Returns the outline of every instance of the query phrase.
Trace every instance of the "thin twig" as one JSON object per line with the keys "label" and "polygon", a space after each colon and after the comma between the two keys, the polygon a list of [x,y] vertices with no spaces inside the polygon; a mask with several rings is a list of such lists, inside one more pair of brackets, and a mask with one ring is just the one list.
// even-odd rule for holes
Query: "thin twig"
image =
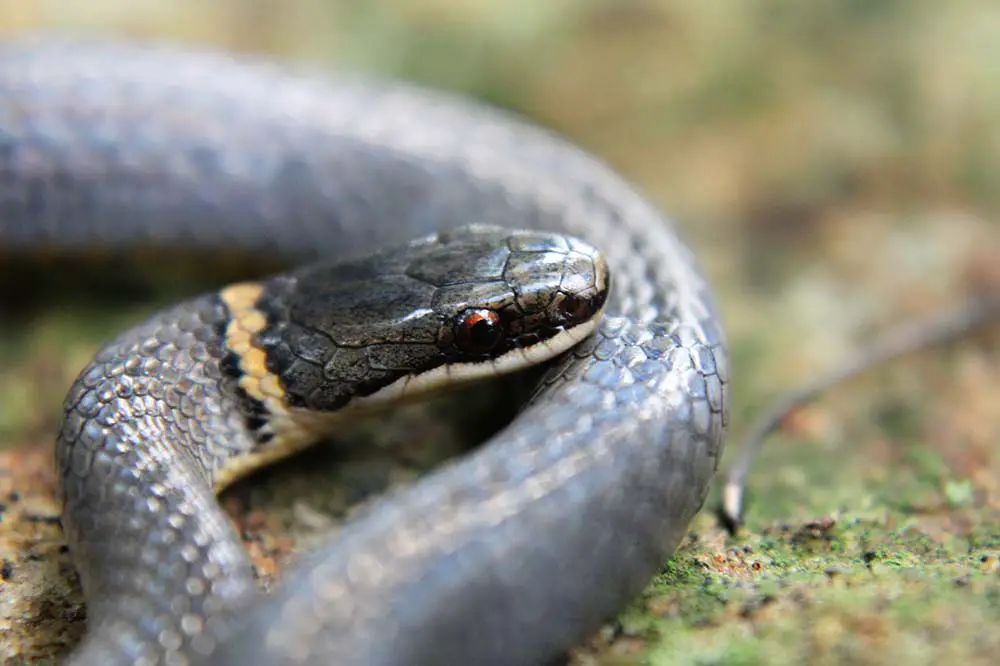
{"label": "thin twig", "polygon": [[721,518],[732,532],[742,523],[742,507],[748,473],[767,436],[773,431],[794,411],[809,403],[826,390],[883,363],[914,352],[945,344],[964,337],[983,325],[1000,320],[1000,293],[969,299],[956,307],[934,313],[930,317],[901,325],[875,340],[872,344],[827,373],[777,399],[755,424],[746,438],[735,462],[728,472],[722,495]]}

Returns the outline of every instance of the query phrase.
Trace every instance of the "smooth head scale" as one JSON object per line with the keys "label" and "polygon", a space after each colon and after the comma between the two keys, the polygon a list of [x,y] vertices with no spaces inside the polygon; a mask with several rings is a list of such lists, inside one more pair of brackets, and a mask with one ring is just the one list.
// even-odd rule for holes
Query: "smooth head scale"
{"label": "smooth head scale", "polygon": [[353,261],[314,265],[267,284],[257,305],[267,318],[267,326],[257,335],[256,344],[266,353],[267,369],[281,380],[289,407],[328,412],[349,405],[374,404],[468,380],[479,379],[528,367],[563,353],[595,329],[609,292],[610,278],[604,258],[592,245],[558,234],[474,225],[430,236]]}

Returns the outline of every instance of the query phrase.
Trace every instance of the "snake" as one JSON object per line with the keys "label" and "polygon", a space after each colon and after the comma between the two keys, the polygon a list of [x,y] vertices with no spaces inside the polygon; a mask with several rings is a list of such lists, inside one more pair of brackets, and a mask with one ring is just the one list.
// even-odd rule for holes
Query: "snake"
{"label": "snake", "polygon": [[[728,419],[729,372],[726,340],[711,288],[672,220],[612,167],[548,128],[466,96],[396,80],[193,46],[63,35],[31,35],[0,44],[0,244],[8,253],[109,251],[240,252],[279,264],[278,272],[198,294],[151,315],[96,352],[67,393],[55,451],[63,527],[84,594],[87,630],[65,662],[76,665],[541,665],[555,663],[637,597],[678,547],[704,502],[721,457]],[[332,435],[357,412],[393,409],[404,400],[526,369],[542,369],[510,423],[470,451],[433,469],[413,484],[388,491],[284,572],[274,589],[262,591],[243,543],[216,498],[220,487]]]}

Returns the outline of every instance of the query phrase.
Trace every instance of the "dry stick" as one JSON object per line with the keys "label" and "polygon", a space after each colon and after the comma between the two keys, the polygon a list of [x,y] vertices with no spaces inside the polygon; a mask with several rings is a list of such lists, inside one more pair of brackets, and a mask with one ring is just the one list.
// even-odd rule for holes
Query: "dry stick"
{"label": "dry stick", "polygon": [[728,473],[722,494],[721,518],[732,532],[742,523],[742,508],[747,475],[767,436],[780,425],[789,414],[807,404],[828,389],[875,366],[910,353],[951,342],[965,336],[983,325],[1000,319],[1000,294],[991,294],[970,299],[954,308],[936,312],[926,319],[906,323],[876,339],[874,343],[829,372],[777,399],[756,423],[746,438],[735,462]]}

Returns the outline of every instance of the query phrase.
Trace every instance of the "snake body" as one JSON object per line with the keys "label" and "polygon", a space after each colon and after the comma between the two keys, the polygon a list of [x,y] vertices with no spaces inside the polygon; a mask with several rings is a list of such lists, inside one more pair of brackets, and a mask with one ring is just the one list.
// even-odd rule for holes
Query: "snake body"
{"label": "snake body", "polygon": [[232,389],[233,363],[244,378],[261,368],[261,283],[242,284],[167,308],[100,350],[70,390],[56,451],[67,535],[88,604],[88,634],[69,660],[75,664],[342,664],[346,665],[545,664],[557,657],[634,598],[676,547],[703,501],[720,458],[727,417],[728,370],[723,336],[707,284],[668,219],[612,169],[551,133],[467,100],[395,82],[305,72],[263,60],[160,46],[33,38],[0,46],[0,245],[14,250],[154,247],[208,251],[234,248],[279,258],[289,266],[350,257],[471,223],[569,233],[602,250],[614,279],[606,316],[593,334],[555,362],[516,420],[480,448],[382,500],[288,572],[273,594],[258,593],[247,554],[214,498],[215,463],[254,439],[253,408],[272,425],[289,405],[291,376],[267,377],[275,363],[264,363],[256,397]]}

